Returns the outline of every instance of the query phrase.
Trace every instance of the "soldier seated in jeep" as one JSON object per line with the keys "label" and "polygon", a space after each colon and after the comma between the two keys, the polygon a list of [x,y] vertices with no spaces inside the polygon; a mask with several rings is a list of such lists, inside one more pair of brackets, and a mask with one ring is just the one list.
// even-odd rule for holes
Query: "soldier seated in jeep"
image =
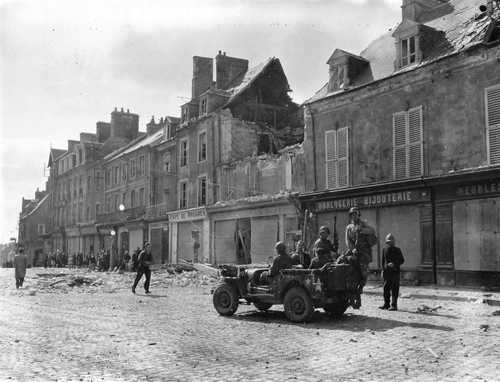
{"label": "soldier seated in jeep", "polygon": [[260,283],[268,283],[272,277],[278,275],[282,269],[288,269],[292,268],[293,263],[292,259],[286,250],[286,245],[280,241],[275,244],[275,249],[277,256],[273,259],[273,263],[269,271],[265,271],[261,274],[259,279]]}

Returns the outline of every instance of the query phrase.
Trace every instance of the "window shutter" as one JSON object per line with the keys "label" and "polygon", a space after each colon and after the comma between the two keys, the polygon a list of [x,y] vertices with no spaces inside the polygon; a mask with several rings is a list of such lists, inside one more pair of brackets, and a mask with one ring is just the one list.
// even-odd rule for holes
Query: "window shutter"
{"label": "window shutter", "polygon": [[337,143],[338,165],[338,187],[344,187],[348,186],[349,179],[348,176],[348,129],[349,128],[345,127],[338,130],[337,135]]}
{"label": "window shutter", "polygon": [[393,175],[394,179],[401,179],[406,177],[407,159],[407,149],[406,145],[407,139],[407,112],[399,112],[394,114],[393,115]]}
{"label": "window shutter", "polygon": [[422,126],[423,128],[422,119],[422,107],[420,107],[408,110],[408,141],[409,145],[408,158],[408,177],[422,176],[423,172],[423,145],[422,143],[423,139]]}
{"label": "window shutter", "polygon": [[500,164],[500,85],[486,89],[486,116],[488,140],[488,144],[489,164]]}
{"label": "window shutter", "polygon": [[336,159],[337,161],[336,142],[336,130],[325,131],[325,147],[326,169],[326,185],[328,189],[336,188],[337,185],[336,181],[337,167]]}

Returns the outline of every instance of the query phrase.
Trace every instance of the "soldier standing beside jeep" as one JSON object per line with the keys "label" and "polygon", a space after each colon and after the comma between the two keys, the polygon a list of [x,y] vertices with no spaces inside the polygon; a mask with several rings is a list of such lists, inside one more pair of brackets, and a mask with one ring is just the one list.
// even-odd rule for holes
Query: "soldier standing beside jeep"
{"label": "soldier standing beside jeep", "polygon": [[[379,308],[382,309],[387,309],[393,311],[397,311],[397,301],[399,293],[400,273],[400,267],[404,262],[404,258],[401,249],[395,246],[395,237],[390,233],[386,237],[386,245],[383,249],[382,256],[382,265],[384,284],[383,288],[384,292],[384,305]],[[392,304],[390,304],[390,298],[392,294]]]}
{"label": "soldier standing beside jeep", "polygon": [[352,207],[349,211],[349,217],[350,223],[346,228],[346,245],[348,249],[356,259],[359,264],[361,273],[363,286],[366,284],[368,272],[368,266],[372,258],[371,247],[377,243],[377,238],[375,234],[375,230],[365,222],[361,220],[361,213],[357,207]]}

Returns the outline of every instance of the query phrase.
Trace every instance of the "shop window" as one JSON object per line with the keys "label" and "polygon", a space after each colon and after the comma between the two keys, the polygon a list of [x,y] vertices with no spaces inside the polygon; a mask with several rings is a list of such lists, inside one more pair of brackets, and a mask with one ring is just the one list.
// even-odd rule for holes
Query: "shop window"
{"label": "shop window", "polygon": [[206,132],[203,132],[198,135],[198,161],[201,162],[206,160],[207,158],[207,136]]}
{"label": "shop window", "polygon": [[489,163],[491,165],[495,165],[500,164],[500,84],[486,89],[486,111],[487,133],[487,148]]}
{"label": "shop window", "polygon": [[183,139],[180,143],[180,166],[182,167],[187,165],[188,161],[188,141],[187,139]]}
{"label": "shop window", "polygon": [[180,209],[184,209],[187,208],[187,181],[181,181],[179,184],[179,207]]}
{"label": "shop window", "polygon": [[202,206],[206,205],[207,187],[207,180],[206,175],[202,177],[198,178],[198,206]]}
{"label": "shop window", "polygon": [[423,175],[423,135],[422,108],[420,105],[419,107],[393,114],[393,179],[400,179],[416,177]]}
{"label": "shop window", "polygon": [[349,186],[349,165],[348,161],[349,153],[349,141],[348,126],[337,130],[325,131],[325,138],[326,184],[327,189],[341,188]]}

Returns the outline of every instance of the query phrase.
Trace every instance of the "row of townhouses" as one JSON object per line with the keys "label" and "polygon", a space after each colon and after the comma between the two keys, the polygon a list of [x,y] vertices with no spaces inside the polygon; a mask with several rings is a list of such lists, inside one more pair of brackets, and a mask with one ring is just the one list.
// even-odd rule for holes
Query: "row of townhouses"
{"label": "row of townhouses", "polygon": [[[500,9],[496,1],[458,0],[402,0],[402,21],[358,54],[335,48],[328,61],[328,82],[299,107],[289,97],[290,87],[279,60],[274,57],[251,69],[247,61],[220,53],[214,59],[193,57],[192,99],[181,107],[181,118],[168,116],[148,123],[146,133],[138,132],[138,116],[122,110],[111,112],[111,123],[98,122],[96,134],[81,134],[79,141],[68,141],[67,150],[50,150],[48,190],[37,193],[34,201],[24,201],[20,222],[20,241],[31,247],[32,261],[36,263],[36,252],[60,250],[87,254],[102,248],[117,254],[134,249],[149,239],[156,261],[161,262],[259,263],[267,260],[277,239],[285,241],[290,247],[301,237],[311,244],[320,225],[338,229],[341,251],[346,248],[342,239],[349,207],[359,206],[363,218],[376,228],[379,239],[391,231],[405,254],[403,277],[408,281],[446,285],[500,285],[500,276],[500,30]],[[379,271],[383,239],[374,249],[370,269]]]}

